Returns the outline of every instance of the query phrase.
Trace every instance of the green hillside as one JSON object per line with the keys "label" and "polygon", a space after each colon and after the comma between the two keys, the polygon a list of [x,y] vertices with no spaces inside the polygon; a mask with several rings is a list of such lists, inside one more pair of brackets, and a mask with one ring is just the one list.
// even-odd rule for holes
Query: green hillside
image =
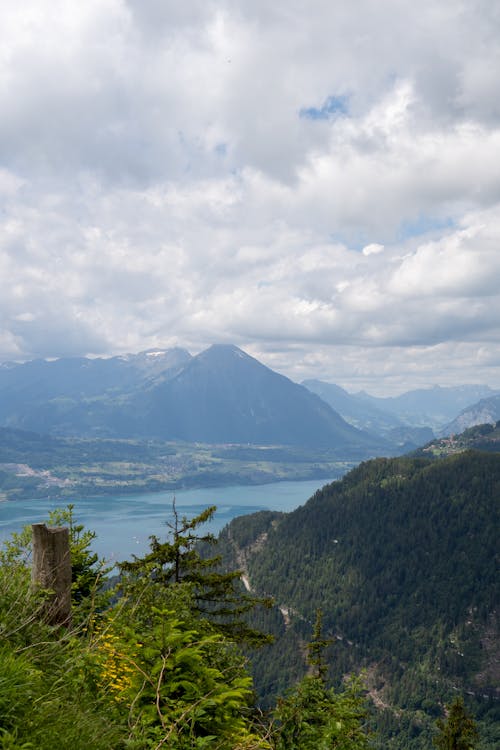
{"label": "green hillside", "polygon": [[443,457],[462,452],[471,449],[489,452],[500,452],[500,421],[494,425],[490,424],[483,424],[471,427],[458,434],[454,434],[433,440],[414,453],[414,455],[437,457]]}
{"label": "green hillside", "polygon": [[431,726],[442,705],[458,692],[467,696],[477,714],[483,721],[482,748],[498,747],[493,727],[500,696],[500,650],[498,644],[499,585],[498,560],[500,477],[500,455],[469,451],[438,461],[427,458],[378,459],[361,464],[342,480],[322,488],[306,505],[289,514],[266,514],[234,521],[225,533],[222,543],[246,568],[255,591],[273,595],[282,613],[274,616],[273,630],[281,635],[270,653],[256,658],[255,673],[265,701],[303,669],[301,651],[318,607],[323,609],[325,627],[335,643],[330,656],[331,678],[338,681],[349,671],[365,667],[371,695],[378,710],[376,722],[383,735],[380,747],[401,748],[431,748]]}
{"label": "green hillside", "polygon": [[147,440],[117,440],[56,437],[0,427],[0,500],[46,497],[72,498],[76,495],[94,496],[174,490],[183,487],[217,487],[235,484],[260,484],[283,480],[302,480],[339,476],[354,465],[354,461],[341,458],[334,449],[317,449],[288,446],[211,445]]}

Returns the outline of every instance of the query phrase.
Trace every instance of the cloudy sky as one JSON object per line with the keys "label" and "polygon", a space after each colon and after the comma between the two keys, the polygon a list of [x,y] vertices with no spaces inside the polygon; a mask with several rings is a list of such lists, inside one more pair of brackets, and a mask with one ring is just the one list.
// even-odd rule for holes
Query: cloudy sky
{"label": "cloudy sky", "polygon": [[294,380],[312,376],[383,395],[425,385],[481,382],[500,388],[500,4],[491,0],[278,0],[2,0],[0,20],[0,360],[90,354],[99,356],[179,345],[195,353],[214,342],[234,343]]}

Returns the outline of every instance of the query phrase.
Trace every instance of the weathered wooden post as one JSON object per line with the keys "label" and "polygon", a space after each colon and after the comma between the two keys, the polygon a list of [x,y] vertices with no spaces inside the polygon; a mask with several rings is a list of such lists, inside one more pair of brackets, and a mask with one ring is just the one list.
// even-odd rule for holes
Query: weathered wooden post
{"label": "weathered wooden post", "polygon": [[32,524],[32,542],[33,550],[32,581],[33,585],[49,590],[54,593],[48,598],[47,619],[50,624],[59,625],[69,625],[71,620],[71,592],[72,576],[69,537],[69,529],[65,527],[48,527],[44,524]]}

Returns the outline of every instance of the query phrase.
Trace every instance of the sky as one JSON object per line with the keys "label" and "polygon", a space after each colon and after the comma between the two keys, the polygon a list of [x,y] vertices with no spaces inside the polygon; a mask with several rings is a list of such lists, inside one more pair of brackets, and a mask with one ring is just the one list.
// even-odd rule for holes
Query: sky
{"label": "sky", "polygon": [[483,383],[500,389],[500,3],[484,0],[251,0],[2,0],[0,16],[0,361],[79,355],[105,356],[180,345],[195,354],[213,343],[233,343],[295,381],[314,377],[383,396],[433,384]]}

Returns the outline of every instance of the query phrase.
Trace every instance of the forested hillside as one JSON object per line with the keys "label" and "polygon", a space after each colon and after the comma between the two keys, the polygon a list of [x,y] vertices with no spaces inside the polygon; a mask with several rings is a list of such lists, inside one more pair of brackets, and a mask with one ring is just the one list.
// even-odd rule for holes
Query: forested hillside
{"label": "forested hillside", "polygon": [[274,596],[282,614],[275,612],[274,629],[280,636],[272,654],[255,661],[256,676],[263,695],[270,696],[287,678],[301,673],[300,649],[318,607],[322,608],[326,630],[335,643],[329,657],[331,677],[338,682],[346,672],[364,667],[378,713],[377,723],[385,736],[380,748],[430,748],[430,727],[443,702],[458,692],[467,694],[485,723],[481,747],[494,749],[499,738],[494,735],[493,721],[500,696],[500,655],[498,641],[499,590],[498,559],[500,480],[500,456],[470,451],[438,461],[425,458],[378,459],[361,464],[342,480],[322,488],[307,504],[289,514],[260,514],[254,518],[236,519],[224,533],[222,544],[245,565],[251,585],[259,592]]}

